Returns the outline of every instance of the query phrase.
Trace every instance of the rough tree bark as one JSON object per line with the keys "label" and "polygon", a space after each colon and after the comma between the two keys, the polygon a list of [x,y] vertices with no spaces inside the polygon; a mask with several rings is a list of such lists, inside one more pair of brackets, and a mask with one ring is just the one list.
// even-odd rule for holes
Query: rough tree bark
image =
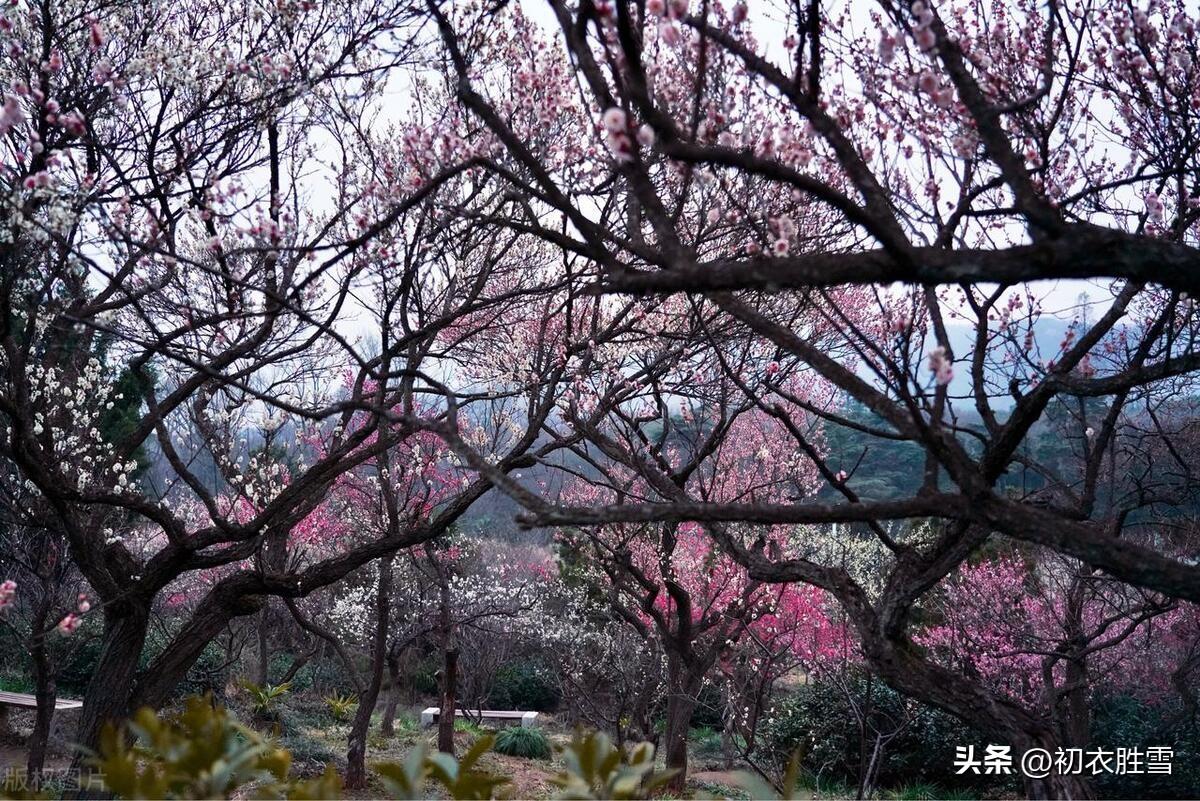
{"label": "rough tree bark", "polygon": [[[87,749],[95,749],[99,743],[99,736],[105,724],[123,719],[128,714],[138,666],[149,622],[149,605],[140,599],[128,599],[125,603],[114,604],[105,609],[103,645],[92,676],[84,696],[76,742]],[[77,756],[74,767],[82,767],[81,759]]]}
{"label": "rough tree bark", "polygon": [[29,650],[32,661],[35,684],[36,710],[34,729],[28,741],[27,774],[34,788],[39,786],[47,749],[51,724],[56,702],[56,682],[46,645],[46,632],[53,598],[49,581],[42,580],[42,594],[36,605],[31,623],[31,634]]}
{"label": "rough tree bark", "polygon": [[133,691],[131,707],[139,707],[144,705],[159,708],[168,701],[172,693],[207,646],[234,618],[256,614],[266,599],[265,595],[244,593],[247,587],[257,585],[257,578],[251,574],[235,574],[220,581],[198,606],[191,619],[142,674]]}
{"label": "rough tree bark", "polygon": [[388,555],[380,561],[375,613],[375,630],[373,638],[369,678],[360,696],[356,713],[349,735],[345,785],[352,790],[366,787],[367,779],[365,762],[367,739],[371,717],[377,702],[382,683],[383,668],[387,655],[391,599],[393,555]]}
{"label": "rough tree bark", "polygon": [[[974,725],[1000,742],[1011,745],[1015,764],[1020,764],[1021,755],[1030,748],[1042,748],[1052,754],[1065,745],[1048,721],[1034,716],[1014,703],[990,694],[984,687],[964,677],[926,661],[916,654],[908,643],[894,640],[864,627],[861,632],[864,653],[871,667],[894,689],[920,701],[943,709]],[[1053,774],[1043,778],[1024,778],[1024,793],[1030,799],[1091,799],[1096,797],[1090,782],[1083,776],[1062,776]]]}
{"label": "rough tree bark", "polygon": [[[1085,570],[1074,579],[1067,601],[1064,620],[1065,648],[1063,663],[1063,678],[1060,695],[1051,706],[1052,714],[1058,723],[1059,737],[1065,747],[1086,748],[1090,745],[1091,721],[1089,694],[1091,686],[1087,653],[1090,641],[1085,632],[1084,614],[1086,585],[1090,571]],[[1048,688],[1054,688],[1053,664],[1050,664],[1046,684]]]}
{"label": "rough tree bark", "polygon": [[401,690],[400,683],[400,655],[395,649],[388,649],[386,662],[388,673],[389,685],[385,707],[381,720],[380,733],[387,737],[394,736],[395,732],[394,723]]}
{"label": "rough tree bark", "polygon": [[439,622],[438,631],[443,657],[443,665],[441,685],[441,700],[439,712],[438,750],[454,756],[454,726],[457,703],[457,684],[458,650],[456,645],[450,593],[450,578],[446,567],[440,562],[432,551],[427,550],[426,555],[438,581],[439,601]]}
{"label": "rough tree bark", "polygon": [[675,655],[668,655],[668,688],[664,744],[665,769],[677,771],[668,785],[672,791],[683,791],[686,784],[688,764],[687,739],[690,723],[697,704],[704,676],[688,669],[681,658]]}

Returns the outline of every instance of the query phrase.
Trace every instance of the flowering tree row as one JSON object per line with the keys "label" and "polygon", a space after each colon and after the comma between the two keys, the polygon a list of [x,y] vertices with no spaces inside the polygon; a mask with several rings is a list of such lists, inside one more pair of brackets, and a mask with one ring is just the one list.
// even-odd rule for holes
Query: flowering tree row
{"label": "flowering tree row", "polygon": [[[809,584],[834,596],[854,628],[866,663],[899,690],[951,711],[1019,748],[1060,746],[1078,739],[1069,696],[1117,650],[1118,631],[1145,633],[1148,621],[1198,597],[1190,527],[1167,522],[1193,503],[1189,419],[1196,360],[1190,278],[1196,261],[1196,148],[1190,133],[1199,109],[1195,21],[1180,4],[1098,8],[1086,3],[993,3],[952,10],[917,0],[866,12],[799,4],[782,13],[785,40],[765,44],[747,3],[553,3],[553,43],[530,42],[520,56],[552,50],[571,65],[586,155],[608,163],[603,184],[582,173],[570,139],[557,150],[531,145],[485,54],[462,47],[463,23],[431,9],[455,72],[457,97],[505,146],[497,165],[536,216],[496,224],[537,235],[585,258],[609,313],[636,303],[646,314],[641,335],[613,348],[599,340],[553,433],[564,446],[603,460],[600,497],[536,498],[506,487],[528,507],[527,524],[590,526],[697,524],[757,581]],[[1036,580],[1066,582],[1064,631],[1043,659],[1045,705],[1033,705],[932,652],[913,615],[998,537],[1022,543],[1051,560]],[[693,476],[729,477],[721,450],[746,442],[734,421],[751,414],[771,419],[776,432],[767,452],[794,454],[806,467],[784,494],[773,495],[760,468],[730,494]],[[916,492],[896,498],[860,494],[855,453],[829,451],[821,441],[838,428],[856,433],[867,449],[901,441],[915,446]],[[799,539],[779,541],[767,527],[849,523],[866,525],[885,552],[870,585]],[[1102,299],[1078,307],[1056,347],[1038,339],[1049,317],[1037,279],[1089,278]],[[676,413],[701,416],[694,458],[677,459],[668,450]],[[1028,785],[1030,795],[1086,796],[1091,791],[1079,777],[1051,776]],[[544,98],[564,91],[554,70],[529,70]],[[1101,582],[1116,581],[1105,615],[1086,600]],[[505,29],[507,15],[482,9],[471,20],[486,29]],[[842,413],[848,399],[870,410],[865,423]],[[1034,438],[1052,431],[1060,447],[1037,453]]]}

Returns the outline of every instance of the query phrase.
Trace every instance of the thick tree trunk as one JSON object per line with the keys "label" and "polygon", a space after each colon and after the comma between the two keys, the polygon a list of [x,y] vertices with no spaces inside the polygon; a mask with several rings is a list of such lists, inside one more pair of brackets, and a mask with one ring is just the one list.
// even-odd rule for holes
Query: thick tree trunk
{"label": "thick tree trunk", "polygon": [[397,709],[399,704],[401,690],[400,683],[400,654],[389,651],[387,658],[389,685],[385,707],[381,721],[380,732],[387,737],[392,737],[395,733],[394,723]]}
{"label": "thick tree trunk", "polygon": [[449,577],[444,566],[430,553],[430,562],[436,571],[439,588],[439,628],[443,658],[443,666],[441,688],[441,701],[439,715],[438,750],[454,756],[454,726],[457,703],[457,685],[458,651],[455,642],[450,593]]}
{"label": "thick tree trunk", "polygon": [[632,722],[628,732],[629,736],[638,736],[641,741],[654,744],[656,748],[659,744],[659,735],[656,728],[654,710],[656,693],[648,687],[637,693],[637,700],[630,718]]}
{"label": "thick tree trunk", "polygon": [[32,660],[35,685],[36,711],[34,729],[28,741],[27,775],[34,788],[39,787],[47,750],[51,724],[56,702],[56,682],[46,646],[46,631],[52,600],[51,589],[48,582],[42,581],[42,595],[34,611],[31,627],[30,655]]}
{"label": "thick tree trunk", "polygon": [[148,607],[129,602],[106,617],[101,651],[92,676],[84,696],[76,742],[85,748],[94,750],[98,746],[100,734],[105,724],[117,722],[125,718],[130,710],[130,700],[149,621]]}
{"label": "thick tree trunk", "polygon": [[1090,744],[1091,716],[1088,694],[1089,683],[1088,668],[1085,657],[1067,658],[1063,675],[1063,684],[1067,689],[1061,702],[1061,708],[1057,716],[1060,722],[1059,738],[1064,747],[1087,748]]}
{"label": "thick tree trunk", "polygon": [[[1090,582],[1091,572],[1090,568],[1081,568],[1081,572],[1073,582],[1066,607],[1064,625],[1062,693],[1056,697],[1051,711],[1057,724],[1059,740],[1063,746],[1086,749],[1090,745],[1091,713],[1089,699],[1090,679],[1087,655],[1091,639],[1087,634],[1084,619],[1085,598]],[[1054,688],[1054,663],[1047,664],[1046,688]]]}
{"label": "thick tree trunk", "polygon": [[184,626],[144,672],[134,692],[133,705],[158,708],[164,705],[206,647],[234,618],[254,614],[262,608],[265,597],[260,595],[246,595],[242,593],[245,583],[256,581],[253,575],[241,574],[228,577],[217,584],[199,604],[188,623]]}
{"label": "thick tree trunk", "polygon": [[457,664],[458,652],[455,647],[446,647],[444,651],[444,665],[443,669],[441,703],[439,717],[438,746],[439,751],[454,755],[454,727],[456,708],[457,672]]}
{"label": "thick tree trunk", "polygon": [[[43,766],[46,766],[46,751],[50,738],[50,724],[54,715],[54,705],[58,699],[58,689],[55,685],[54,673],[46,653],[46,638],[35,633],[36,641],[34,648],[34,680],[36,687],[37,709],[34,719],[34,730],[29,736],[29,758],[25,766],[29,773],[29,778],[35,788],[40,787]],[[38,633],[43,630],[44,619],[33,630]]]}
{"label": "thick tree trunk", "polygon": [[688,729],[695,706],[695,701],[682,694],[672,693],[668,699],[666,715],[664,763],[667,769],[677,771],[669,785],[672,790],[682,791],[686,784],[688,763],[687,744]]}
{"label": "thick tree trunk", "polygon": [[688,762],[687,739],[691,720],[696,707],[703,677],[692,675],[677,657],[671,656],[668,660],[669,686],[667,701],[664,743],[664,757],[666,769],[676,771],[668,786],[672,791],[681,792],[686,786]]}
{"label": "thick tree trunk", "polygon": [[[879,676],[894,689],[915,699],[943,709],[974,725],[994,738],[993,742],[1011,745],[1015,765],[1019,765],[1020,756],[1029,748],[1043,748],[1053,755],[1062,743],[1053,728],[1018,705],[989,691],[985,687],[962,674],[951,671],[922,659],[908,644],[887,638],[865,626],[859,626],[864,653]],[[1024,788],[1028,798],[1090,799],[1096,797],[1087,777],[1051,775],[1043,779],[1027,779]]]}
{"label": "thick tree trunk", "polygon": [[41,774],[44,767],[52,721],[56,702],[56,689],[54,680],[42,681],[39,677],[35,694],[37,704],[34,727],[27,744],[28,749],[27,772],[33,788],[39,787]]}
{"label": "thick tree trunk", "polygon": [[349,736],[345,785],[352,790],[366,788],[367,780],[365,760],[367,740],[371,717],[377,702],[381,687],[384,664],[387,657],[387,645],[390,613],[392,578],[392,556],[388,555],[380,562],[375,614],[375,630],[373,638],[369,677],[364,690],[360,695],[356,713]]}

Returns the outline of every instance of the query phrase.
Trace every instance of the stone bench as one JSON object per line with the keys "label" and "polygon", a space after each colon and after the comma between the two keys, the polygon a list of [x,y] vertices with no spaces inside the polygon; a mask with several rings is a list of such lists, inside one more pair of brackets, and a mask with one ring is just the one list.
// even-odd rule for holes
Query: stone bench
{"label": "stone bench", "polygon": [[[78,712],[83,706],[82,701],[56,697],[55,708],[56,713],[52,719],[49,740],[52,747],[63,750],[74,735],[74,729],[78,722]],[[8,715],[10,708],[36,710],[37,702],[35,695],[0,691],[0,732],[10,732]]]}
{"label": "stone bench", "polygon": [[[480,718],[486,721],[490,720],[500,722],[517,723],[524,728],[535,727],[539,713],[532,711],[527,712],[506,710],[485,710],[473,711],[469,714],[460,709],[456,713],[456,717],[465,719]],[[440,707],[429,707],[422,710],[420,720],[422,728],[434,725],[440,717]]]}

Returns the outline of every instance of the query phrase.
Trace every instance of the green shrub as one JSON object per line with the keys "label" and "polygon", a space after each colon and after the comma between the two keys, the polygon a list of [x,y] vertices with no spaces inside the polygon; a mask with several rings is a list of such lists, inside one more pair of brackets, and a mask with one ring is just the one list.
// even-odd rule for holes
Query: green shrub
{"label": "green shrub", "polygon": [[327,696],[322,699],[336,722],[346,722],[354,712],[358,705],[358,700],[352,695],[335,692]]}
{"label": "green shrub", "polygon": [[550,743],[544,734],[537,728],[511,727],[501,730],[496,737],[494,750],[498,753],[510,756],[532,759],[548,759],[551,755]]}
{"label": "green shrub", "polygon": [[394,720],[394,727],[397,732],[403,732],[408,733],[420,731],[421,728],[419,720],[414,716],[405,714],[398,714]]}
{"label": "green shrub", "polygon": [[[240,786],[255,782],[263,796],[313,797],[311,793],[294,786],[290,793],[285,789],[292,757],[289,753],[251,729],[238,723],[223,709],[212,704],[211,698],[192,696],[179,714],[161,717],[148,708],[140,709],[126,726],[135,739],[131,745],[125,733],[111,726],[106,727],[94,762],[105,785],[118,796],[126,798],[230,798]],[[319,793],[336,794],[340,788],[331,771]]]}
{"label": "green shrub", "polygon": [[1099,797],[1140,798],[1200,798],[1200,724],[1175,696],[1154,704],[1129,695],[1117,695],[1098,698],[1094,706],[1091,727],[1092,741],[1089,747],[1113,750],[1119,747],[1144,749],[1151,746],[1166,746],[1174,749],[1171,774],[1129,774],[1103,773],[1093,778],[1093,788]]}
{"label": "green shrub", "polygon": [[437,673],[437,668],[426,662],[411,674],[410,679],[412,687],[417,693],[427,695],[436,695],[440,693],[440,685]]}
{"label": "green shrub", "polygon": [[722,733],[712,727],[702,726],[691,730],[687,739],[698,756],[711,758],[721,755],[723,748]]}
{"label": "green shrub", "polygon": [[104,640],[101,635],[103,626],[97,614],[83,616],[79,629],[72,636],[72,647],[67,658],[60,667],[57,684],[59,694],[65,697],[79,697],[89,685],[96,665],[99,661]]}
{"label": "green shrub", "polygon": [[699,693],[696,705],[690,720],[691,727],[705,727],[719,731],[724,728],[725,696],[722,690],[718,685],[711,683],[705,683]]}
{"label": "green shrub", "polygon": [[[312,688],[317,662],[313,661],[308,661],[295,671],[289,681],[293,693],[303,693]],[[281,651],[272,655],[269,663],[268,676],[285,676],[290,672],[295,661],[295,654],[285,651]]]}
{"label": "green shrub", "polygon": [[480,736],[487,733],[484,727],[480,724],[472,720],[463,718],[456,717],[453,725],[454,731],[471,734],[475,736]]}
{"label": "green shrub", "polygon": [[[243,725],[207,696],[189,698],[182,713],[163,716],[146,707],[138,711],[124,729],[106,728],[97,755],[90,760],[105,791],[124,798],[210,799],[215,798],[284,798],[294,801],[341,798],[341,780],[331,764],[314,780],[295,779],[290,769],[297,754]],[[564,771],[553,778],[560,799],[646,799],[659,796],[674,772],[656,770],[653,746],[645,742],[628,753],[616,748],[605,734],[578,732],[563,752]],[[480,769],[480,761],[495,744],[493,736],[480,737],[459,759],[445,753],[430,753],[426,744],[413,749],[403,762],[372,764],[390,799],[446,798],[469,800],[494,798],[508,779]],[[749,797],[794,799],[797,772],[793,764],[785,777],[782,797],[749,773],[733,776],[735,786],[751,788]],[[0,787],[0,798],[25,797],[12,782]],[[430,793],[429,783],[441,786],[436,794]],[[295,738],[286,745],[297,748],[301,741]]]}
{"label": "green shrub", "polygon": [[903,785],[896,789],[885,793],[885,797],[890,801],[933,801],[943,797],[939,789],[936,785],[918,782]]}
{"label": "green shrub", "polygon": [[[106,790],[124,798],[212,799],[217,798],[284,798],[294,801],[340,798],[343,785],[332,764],[316,779],[300,780],[289,774],[295,754],[236,721],[226,710],[213,704],[211,697],[189,697],[182,712],[164,717],[148,708],[139,709],[124,731],[108,726],[102,736],[99,751],[92,761]],[[440,783],[452,799],[491,799],[496,788],[508,780],[480,771],[475,765],[492,744],[486,737],[459,759],[418,749],[402,764],[374,765],[391,797],[399,799],[426,798],[425,781]],[[0,787],[1,798],[16,788]],[[251,796],[246,793],[247,784],[254,786]]]}
{"label": "green shrub", "polygon": [[298,732],[292,732],[279,739],[279,745],[291,753],[294,767],[302,773],[308,775],[320,771],[326,764],[339,764],[344,762],[344,752],[339,752],[322,741]]}
{"label": "green shrub", "polygon": [[287,682],[277,685],[269,685],[261,686],[249,681],[244,681],[241,686],[247,691],[250,700],[252,713],[256,719],[268,721],[278,720],[280,705],[291,689],[291,685]]}
{"label": "green shrub", "polygon": [[[1013,777],[956,775],[953,768],[955,746],[975,745],[979,753],[990,740],[948,713],[906,699],[876,679],[868,683],[864,675],[851,680],[851,689],[861,710],[870,692],[873,726],[886,732],[895,730],[901,721],[907,720],[887,745],[876,779],[877,786],[892,787],[936,785],[947,790],[967,786],[990,790],[1016,789]],[[814,781],[855,786],[858,780],[861,749],[855,715],[843,689],[829,682],[819,681],[803,686],[776,707],[774,715],[761,728],[761,742],[772,761],[781,768],[798,749],[801,753],[801,769]],[[868,752],[874,742],[866,743]]]}
{"label": "green shrub", "polygon": [[545,668],[534,663],[518,662],[502,666],[497,672],[486,702],[488,707],[495,709],[507,709],[527,711],[552,711],[557,708],[560,698],[557,688],[550,679]]}
{"label": "green shrub", "polygon": [[699,798],[709,798],[724,799],[728,801],[749,801],[755,797],[744,788],[703,780],[689,780],[689,784],[698,791],[694,797]]}
{"label": "green shrub", "polygon": [[615,747],[605,733],[597,732],[587,735],[577,732],[572,741],[563,751],[564,771],[552,780],[561,790],[557,797],[572,799],[643,799],[658,795],[676,772],[655,770],[654,747],[648,743],[642,743],[629,754]]}
{"label": "green shrub", "polygon": [[510,781],[506,778],[494,775],[477,767],[480,760],[492,746],[494,738],[484,737],[479,740],[459,759],[444,753],[429,753],[425,745],[414,750],[403,763],[381,763],[373,766],[386,788],[388,797],[395,799],[428,799],[431,795],[425,787],[427,781],[431,780],[441,784],[451,799],[490,799],[496,797],[498,788]]}
{"label": "green shrub", "polygon": [[27,673],[4,673],[0,675],[0,691],[31,694],[36,691],[36,687],[33,677]]}
{"label": "green shrub", "polygon": [[210,642],[202,651],[196,661],[189,669],[184,679],[176,688],[174,693],[177,697],[210,693],[215,694],[221,692],[228,682],[230,670],[229,661],[217,642]]}
{"label": "green shrub", "polygon": [[[184,697],[208,693],[219,694],[228,682],[230,669],[229,661],[217,642],[209,642],[174,690],[174,697]],[[180,629],[180,621],[169,621],[163,626],[152,626],[147,632],[144,646],[139,659],[139,668],[145,670],[173,641]],[[87,683],[103,642],[103,638],[97,638],[92,642],[86,645],[82,654],[73,658],[67,669],[67,684],[80,686],[81,690]]]}

